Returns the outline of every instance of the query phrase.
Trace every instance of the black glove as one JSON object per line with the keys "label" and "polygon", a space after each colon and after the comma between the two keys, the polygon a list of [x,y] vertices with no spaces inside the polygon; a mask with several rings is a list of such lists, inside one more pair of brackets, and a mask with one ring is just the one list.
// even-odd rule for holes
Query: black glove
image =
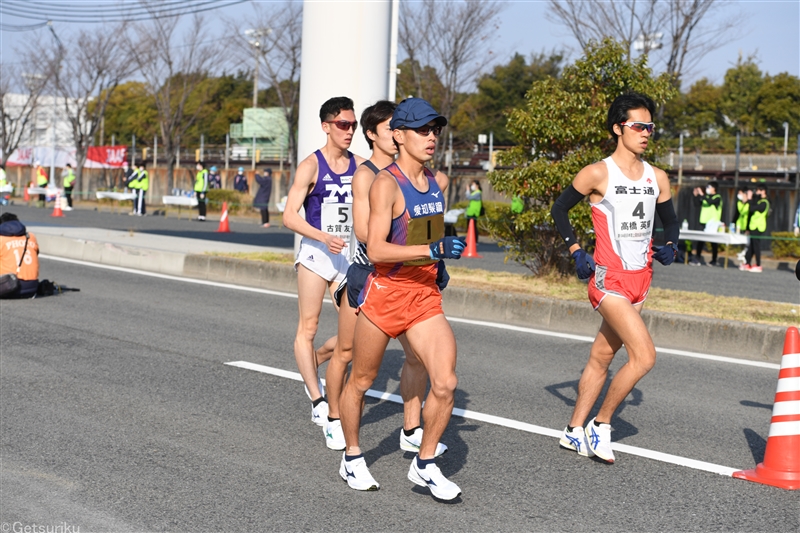
{"label": "black glove", "polygon": [[659,248],[653,247],[654,252],[653,258],[662,264],[666,266],[672,264],[676,258],[678,253],[678,248],[674,243],[670,243],[663,246]]}
{"label": "black glove", "polygon": [[587,254],[585,250],[580,248],[571,254],[576,264],[576,271],[577,275],[580,280],[586,280],[590,278],[596,267],[596,265],[591,255]]}
{"label": "black glove", "polygon": [[436,284],[440,290],[444,290],[449,283],[450,277],[446,270],[445,263],[443,260],[439,260],[437,267],[437,273]]}
{"label": "black glove", "polygon": [[435,242],[434,242],[429,245],[431,259],[459,259],[465,247],[464,241],[457,237],[445,237]]}

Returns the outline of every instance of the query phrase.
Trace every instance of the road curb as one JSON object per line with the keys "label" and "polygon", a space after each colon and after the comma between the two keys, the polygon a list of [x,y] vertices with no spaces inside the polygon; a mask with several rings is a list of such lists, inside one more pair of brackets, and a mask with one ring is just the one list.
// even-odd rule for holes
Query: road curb
{"label": "road curb", "polygon": [[[254,261],[218,256],[170,252],[43,234],[37,236],[41,252],[51,255],[109,265],[288,292],[297,292],[297,275],[292,265]],[[594,337],[602,320],[588,302],[560,300],[521,294],[449,286],[443,293],[443,309],[451,317],[487,321]],[[784,327],[674,314],[645,310],[642,314],[656,346],[758,361],[780,362],[785,331]]]}

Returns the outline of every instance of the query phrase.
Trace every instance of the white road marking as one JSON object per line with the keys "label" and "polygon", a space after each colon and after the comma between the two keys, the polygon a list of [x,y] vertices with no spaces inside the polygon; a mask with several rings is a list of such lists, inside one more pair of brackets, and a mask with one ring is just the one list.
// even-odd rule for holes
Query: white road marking
{"label": "white road marking", "polygon": [[[297,295],[293,293],[263,289],[231,284],[177,276],[95,263],[40,254],[39,257],[46,259],[97,268],[195,284],[243,291],[297,299]],[[447,319],[451,322],[460,323],[532,334],[586,342],[593,342],[594,338],[590,337],[491,322],[453,317],[448,316]],[[719,362],[779,370],[780,364],[726,357],[680,350],[655,347],[657,352]],[[326,301],[331,302],[326,297]]]}
{"label": "white road marking", "polygon": [[[647,449],[618,443],[612,443],[613,450],[662,462],[731,477],[735,471],[742,470]],[[561,431],[506,418],[458,408],[453,408],[453,415],[469,419],[558,439],[561,435]],[[243,361],[226,362],[226,365],[245,369],[302,382],[302,377],[298,373]],[[365,394],[370,397],[388,401],[402,405],[403,401],[401,397],[397,395],[370,389]]]}

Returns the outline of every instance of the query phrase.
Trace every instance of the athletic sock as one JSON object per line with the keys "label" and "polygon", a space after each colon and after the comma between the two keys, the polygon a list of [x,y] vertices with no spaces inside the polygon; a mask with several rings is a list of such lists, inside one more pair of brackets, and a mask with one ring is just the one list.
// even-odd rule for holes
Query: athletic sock
{"label": "athletic sock", "polygon": [[338,418],[333,418],[329,416],[328,417],[328,421],[331,422],[337,421],[341,419]]}
{"label": "athletic sock", "polygon": [[417,429],[421,428],[421,426],[417,426],[409,430],[403,429],[403,431],[404,435],[408,437],[412,436]]}
{"label": "athletic sock", "polygon": [[363,453],[356,455],[349,455],[345,454],[344,457],[345,461],[348,462],[355,460],[359,458],[363,457]]}
{"label": "athletic sock", "polygon": [[596,427],[598,427],[602,424],[604,424],[600,422],[595,419],[593,422]]}
{"label": "athletic sock", "polygon": [[430,464],[435,464],[435,458],[424,460],[419,457],[419,455],[417,455],[417,464],[420,469],[424,469]]}
{"label": "athletic sock", "polygon": [[316,407],[325,400],[324,396],[321,396],[321,397],[317,399],[312,401],[313,408],[314,407]]}
{"label": "athletic sock", "polygon": [[570,433],[574,431],[575,427],[571,426],[568,425],[567,428],[567,432]]}

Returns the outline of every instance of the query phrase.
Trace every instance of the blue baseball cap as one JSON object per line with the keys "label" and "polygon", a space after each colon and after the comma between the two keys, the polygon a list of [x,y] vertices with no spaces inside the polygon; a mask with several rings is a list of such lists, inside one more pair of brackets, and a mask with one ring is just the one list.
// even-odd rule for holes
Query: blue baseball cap
{"label": "blue baseball cap", "polygon": [[217,171],[217,167],[216,166],[212,166],[210,170],[213,172],[216,172]]}
{"label": "blue baseball cap", "polygon": [[238,170],[238,172],[242,173],[243,171],[244,173],[244,167],[239,167]]}
{"label": "blue baseball cap", "polygon": [[419,98],[407,98],[400,103],[394,111],[390,124],[390,129],[411,128],[417,128],[427,124],[433,120],[437,126],[443,126],[447,125],[447,119],[436,111],[427,100]]}

